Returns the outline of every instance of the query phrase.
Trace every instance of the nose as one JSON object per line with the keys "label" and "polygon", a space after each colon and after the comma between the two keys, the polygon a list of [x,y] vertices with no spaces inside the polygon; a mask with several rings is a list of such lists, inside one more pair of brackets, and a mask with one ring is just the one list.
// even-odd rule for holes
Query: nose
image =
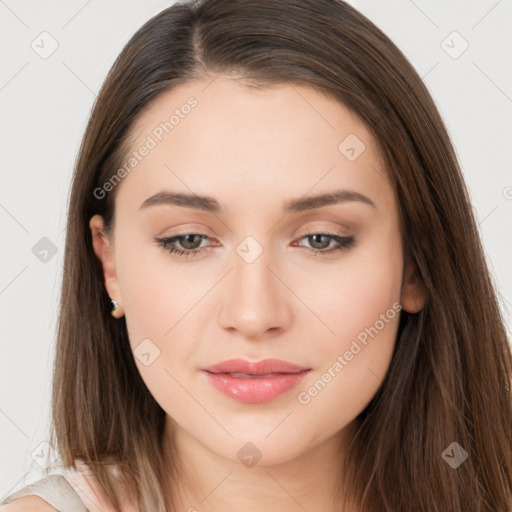
{"label": "nose", "polygon": [[219,318],[219,323],[223,328],[244,338],[255,341],[274,336],[288,329],[292,321],[293,315],[291,300],[294,295],[285,284],[285,279],[280,271],[281,266],[276,263],[275,259],[270,257],[269,252],[265,249],[255,261],[249,262],[235,252],[232,261],[234,267],[225,280],[221,292]]}

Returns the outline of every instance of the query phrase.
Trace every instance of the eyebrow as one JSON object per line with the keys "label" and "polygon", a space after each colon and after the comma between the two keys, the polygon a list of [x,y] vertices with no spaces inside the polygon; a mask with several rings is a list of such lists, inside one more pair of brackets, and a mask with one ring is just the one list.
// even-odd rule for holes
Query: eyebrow
{"label": "eyebrow", "polygon": [[[368,197],[357,192],[348,190],[337,190],[331,192],[309,196],[291,200],[285,203],[284,208],[284,213],[294,213],[317,209],[326,206],[341,203],[354,201],[364,203],[376,209],[375,203]],[[217,213],[227,213],[227,209],[218,202],[215,198],[208,196],[200,196],[195,194],[177,193],[162,191],[146,199],[141,205],[139,210],[156,205],[172,205]]]}

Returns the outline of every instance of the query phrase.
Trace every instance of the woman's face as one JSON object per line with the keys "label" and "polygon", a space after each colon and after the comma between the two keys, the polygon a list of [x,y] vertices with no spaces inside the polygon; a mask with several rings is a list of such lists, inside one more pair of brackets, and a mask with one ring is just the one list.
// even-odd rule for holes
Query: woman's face
{"label": "woman's face", "polygon": [[[93,216],[94,250],[103,263],[107,291],[122,306],[137,367],[151,394],[181,430],[212,451],[236,462],[253,455],[266,465],[290,460],[342,432],[368,404],[381,385],[393,353],[401,303],[417,304],[407,284],[402,288],[403,259],[397,202],[374,140],[361,121],[339,103],[306,86],[295,84],[255,90],[225,76],[210,82],[188,82],[160,96],[138,120],[120,184],[106,184],[104,190],[118,186],[113,239],[100,238],[101,217]],[[231,367],[229,375],[211,374],[204,369],[233,358],[255,363],[272,357],[307,370],[299,374],[283,367]],[[260,371],[266,378],[243,375]]]}

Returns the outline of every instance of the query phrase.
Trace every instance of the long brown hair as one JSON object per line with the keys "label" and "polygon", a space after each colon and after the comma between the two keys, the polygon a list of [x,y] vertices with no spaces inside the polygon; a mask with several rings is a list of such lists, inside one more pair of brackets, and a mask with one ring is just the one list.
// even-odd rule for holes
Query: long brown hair
{"label": "long brown hair", "polygon": [[[131,127],[151,101],[180,82],[223,74],[242,77],[262,86],[294,82],[309,85],[337,99],[361,118],[378,141],[399,205],[405,258],[411,262],[426,291],[426,304],[419,314],[402,313],[394,355],[381,388],[360,416],[360,425],[340,473],[340,488],[348,489],[360,511],[510,512],[512,508],[512,449],[511,350],[479,238],[470,202],[452,144],[433,100],[418,74],[393,42],[368,19],[341,0],[208,0],[180,2],[166,9],[142,26],[123,49],[108,75],[91,114],[76,164],[70,198],[52,401],[52,439],[67,467],[82,459],[93,471],[117,508],[121,494],[108,464],[118,464],[137,495],[141,512],[175,510],[168,482],[177,463],[172,442],[164,446],[165,411],[156,403],[139,374],[130,347],[125,320],[112,318],[99,260],[94,255],[88,221],[95,213],[103,216],[108,229],[114,223],[115,188],[101,197],[93,192],[109,180],[121,166],[129,147]],[[442,455],[456,441],[469,456],[456,470],[446,463]]]}

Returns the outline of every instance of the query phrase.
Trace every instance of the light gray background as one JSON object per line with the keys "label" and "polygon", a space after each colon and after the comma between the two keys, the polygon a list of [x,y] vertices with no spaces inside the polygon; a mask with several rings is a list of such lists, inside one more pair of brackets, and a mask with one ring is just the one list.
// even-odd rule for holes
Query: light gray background
{"label": "light gray background", "polygon": [[[3,51],[0,66],[0,137],[2,144],[0,159],[0,216],[1,238],[0,292],[2,356],[0,360],[0,497],[39,477],[30,453],[44,451],[49,418],[50,387],[57,313],[63,258],[66,205],[73,165],[93,100],[113,61],[132,34],[149,18],[172,3],[160,1],[93,0],[47,1],[0,0],[0,43]],[[352,0],[352,4],[373,21],[398,45],[420,73],[437,103],[455,145],[472,197],[481,234],[509,330],[511,325],[512,295],[512,168],[512,70],[512,0],[445,1],[407,0]],[[45,236],[56,246],[56,253],[36,256],[31,250]],[[32,44],[41,52],[51,50],[52,38],[59,44],[57,50],[45,60],[32,48]],[[454,32],[458,32],[469,45],[466,51],[456,58],[465,43]],[[52,36],[39,36],[45,30]]]}

